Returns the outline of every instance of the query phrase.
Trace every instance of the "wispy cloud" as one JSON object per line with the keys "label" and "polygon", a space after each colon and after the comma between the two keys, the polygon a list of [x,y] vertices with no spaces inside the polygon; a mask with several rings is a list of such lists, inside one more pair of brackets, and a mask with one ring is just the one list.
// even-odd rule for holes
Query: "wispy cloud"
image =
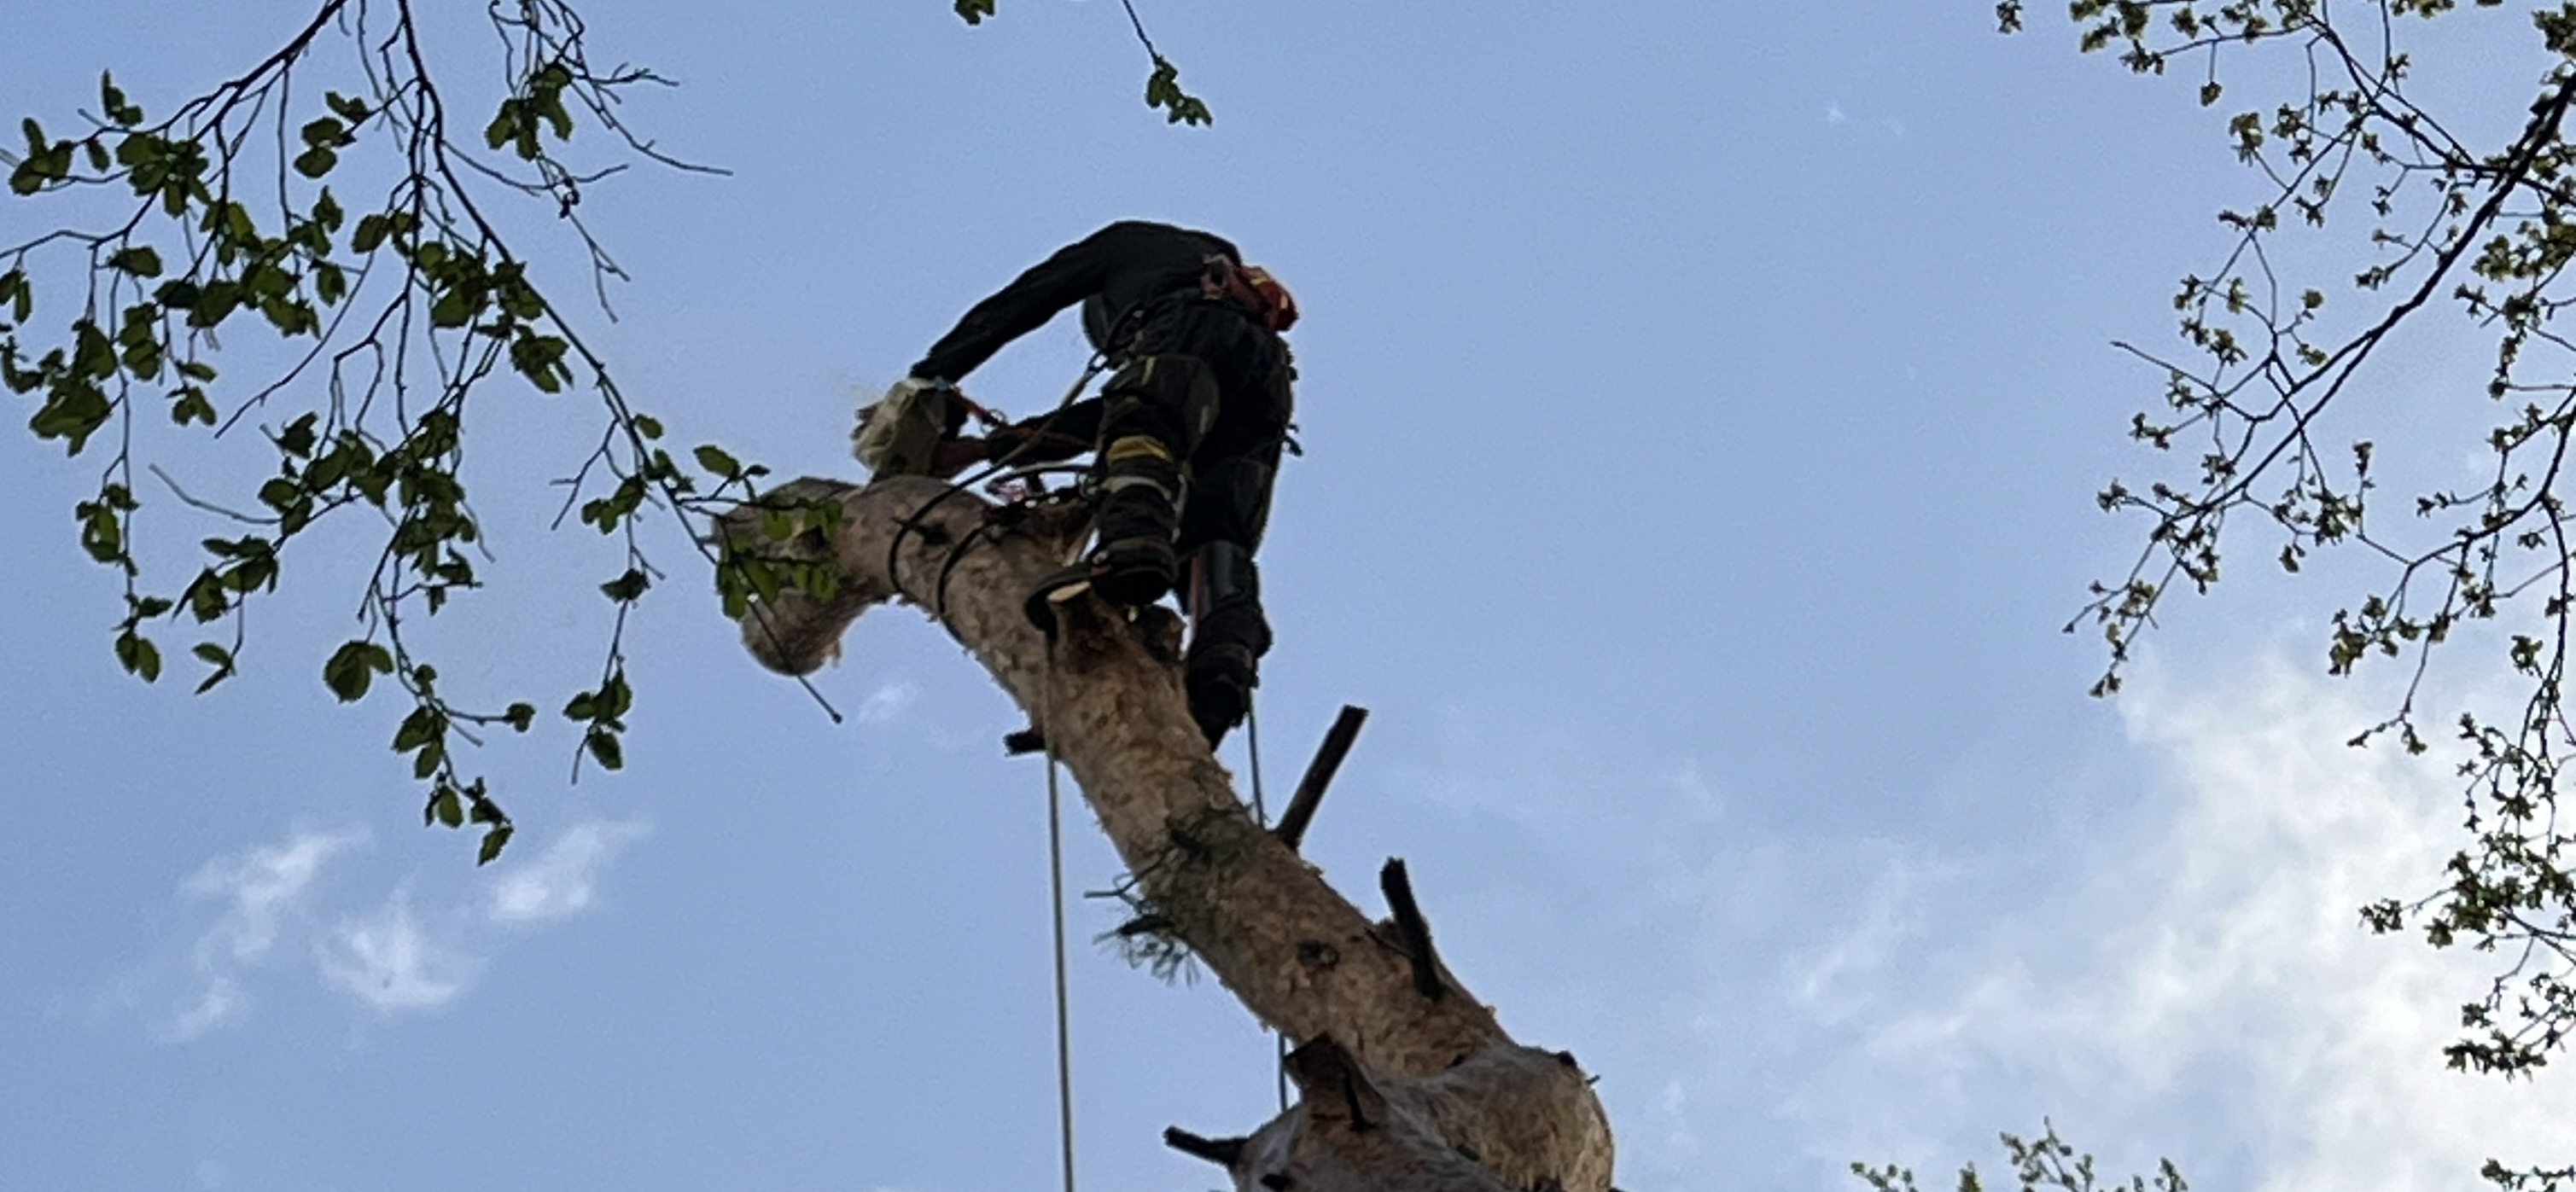
{"label": "wispy cloud", "polygon": [[627,844],[648,832],[643,825],[613,821],[590,821],[572,827],[548,845],[534,859],[500,873],[486,895],[485,914],[495,922],[514,924],[560,919],[580,913],[593,903],[598,875]]}
{"label": "wispy cloud", "polygon": [[1905,123],[1899,119],[1861,117],[1852,115],[1837,98],[1828,101],[1824,113],[1824,121],[1828,126],[1865,128],[1882,132],[1893,138],[1902,138],[1907,130]]}
{"label": "wispy cloud", "polygon": [[[1984,1158],[1978,1139],[2051,1113],[2074,1134],[2137,1165],[2163,1149],[2208,1180],[2273,1191],[2464,1187],[2488,1155],[2563,1163],[2567,1121],[2576,1120],[2576,1085],[2553,1079],[2513,1086],[2445,1071],[2438,1049],[2457,1032],[2457,1004],[2476,995],[2495,958],[2430,952],[2419,941],[2367,935],[2355,909],[2377,897],[2418,891],[2434,880],[2458,830],[2446,766],[2341,744],[2374,715],[2342,689],[2277,663],[2240,670],[2230,689],[2147,682],[2122,699],[2133,747],[2163,775],[2144,812],[2074,845],[2088,863],[2074,886],[2027,908],[1949,905],[1925,912],[1923,892],[1894,881],[1847,932],[1789,968],[1790,997],[1847,1044],[1795,1101],[1794,1112],[1824,1125],[1818,1144],[1837,1157]],[[1991,925],[1964,938],[1925,923],[1966,917]],[[1887,1155],[1891,1139],[1911,1147],[1962,1148],[1947,1155]]]}
{"label": "wispy cloud", "polygon": [[316,948],[316,962],[323,979],[381,1013],[436,1009],[463,993],[480,964],[453,946],[434,941],[412,912],[407,892],[398,889],[372,914],[342,921]]}
{"label": "wispy cloud", "polygon": [[918,685],[906,679],[896,679],[881,685],[865,699],[854,714],[854,718],[861,724],[875,724],[891,722],[902,715],[917,703],[921,693]]}
{"label": "wispy cloud", "polygon": [[593,820],[563,831],[532,857],[472,878],[435,871],[424,880],[490,882],[431,899],[441,910],[416,909],[410,883],[397,885],[371,905],[343,878],[326,885],[321,879],[339,857],[366,844],[365,832],[298,829],[280,841],[212,859],[180,885],[183,906],[211,908],[212,919],[195,930],[184,954],[169,954],[116,982],[106,1000],[123,1012],[142,1011],[155,1038],[183,1043],[246,1021],[260,998],[289,979],[315,979],[380,1015],[444,1007],[469,991],[488,962],[488,938],[477,947],[477,931],[569,918],[596,905],[601,875],[624,847],[647,832],[641,824]]}
{"label": "wispy cloud", "polygon": [[159,1033],[170,1041],[185,1042],[242,1019],[253,1003],[241,977],[246,970],[262,965],[274,950],[283,929],[306,920],[308,895],[325,864],[333,857],[363,842],[363,833],[298,830],[279,843],[211,860],[182,886],[183,898],[192,903],[213,903],[219,908],[216,918],[197,937],[189,955],[194,992],[159,1025]]}

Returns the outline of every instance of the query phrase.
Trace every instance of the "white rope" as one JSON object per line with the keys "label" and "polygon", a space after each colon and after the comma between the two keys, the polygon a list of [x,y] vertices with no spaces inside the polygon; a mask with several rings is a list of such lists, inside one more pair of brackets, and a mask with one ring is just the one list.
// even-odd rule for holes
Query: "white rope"
{"label": "white rope", "polygon": [[[1266,830],[1270,825],[1266,812],[1259,742],[1257,699],[1251,691],[1246,691],[1246,737],[1254,808],[1258,823]],[[1274,1031],[1276,1059],[1274,1070],[1279,1109],[1284,1113],[1288,1104],[1288,1084],[1284,1067],[1287,1050],[1284,1034]]]}
{"label": "white rope", "polygon": [[[1057,764],[1050,735],[1047,753],[1047,779],[1051,901],[1054,951],[1054,984],[1057,1066],[1064,1192],[1075,1192],[1075,1164],[1072,1085],[1070,1066],[1070,1041],[1064,879],[1060,798]],[[1051,735],[1054,727],[1050,722],[1041,729]]]}

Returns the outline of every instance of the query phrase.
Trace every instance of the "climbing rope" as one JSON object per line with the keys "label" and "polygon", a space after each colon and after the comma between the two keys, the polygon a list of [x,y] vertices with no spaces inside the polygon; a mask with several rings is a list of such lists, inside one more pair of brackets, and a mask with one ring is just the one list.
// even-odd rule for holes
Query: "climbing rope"
{"label": "climbing rope", "polygon": [[[1053,717],[1056,682],[1054,667],[1054,632],[1047,635],[1037,726],[1044,744],[1046,777],[1056,1048],[1060,1138],[1064,1192],[1076,1192],[1073,1099],[1070,1059],[1070,1030],[1066,912],[1059,761],[1056,749],[1057,726]],[[1077,540],[1073,548],[1078,558],[1082,543]]]}
{"label": "climbing rope", "polygon": [[[1047,751],[1047,797],[1049,836],[1051,915],[1053,928],[1055,1021],[1060,1130],[1064,1192],[1075,1192],[1075,1163],[1072,1084],[1070,1066],[1070,1037],[1065,892],[1058,765],[1051,742]],[[1041,701],[1051,707],[1051,695]],[[1046,679],[1052,685],[1052,673]],[[1052,733],[1052,723],[1045,729]]]}

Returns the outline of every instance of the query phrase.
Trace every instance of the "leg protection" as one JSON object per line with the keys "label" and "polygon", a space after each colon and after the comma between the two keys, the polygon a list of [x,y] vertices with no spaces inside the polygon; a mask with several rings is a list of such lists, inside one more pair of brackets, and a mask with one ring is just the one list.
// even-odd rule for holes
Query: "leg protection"
{"label": "leg protection", "polygon": [[1234,542],[1214,541],[1201,546],[1192,556],[1192,579],[1186,601],[1193,622],[1184,665],[1184,684],[1193,718],[1213,748],[1249,711],[1252,689],[1258,685],[1258,659],[1269,651],[1273,639],[1259,600],[1258,572],[1249,551]]}
{"label": "leg protection", "polygon": [[1214,374],[1200,358],[1178,354],[1144,356],[1122,367],[1105,387],[1097,526],[1099,543],[1090,561],[1096,590],[1111,602],[1134,607],[1154,602],[1173,587],[1179,563],[1173,545],[1186,495],[1182,465],[1214,422],[1219,393]]}

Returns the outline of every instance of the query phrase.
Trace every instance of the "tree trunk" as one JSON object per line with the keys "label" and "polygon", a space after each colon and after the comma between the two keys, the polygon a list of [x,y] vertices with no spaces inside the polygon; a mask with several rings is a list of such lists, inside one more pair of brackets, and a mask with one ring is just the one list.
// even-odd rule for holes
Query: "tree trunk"
{"label": "tree trunk", "polygon": [[[758,509],[731,515],[722,529],[738,552],[777,558],[837,560],[841,583],[828,601],[791,590],[752,605],[742,621],[746,645],[763,664],[788,674],[805,674],[836,653],[842,633],[866,607],[897,598],[925,608],[972,653],[1025,711],[1077,783],[1154,914],[1154,928],[1189,948],[1258,1019],[1284,1035],[1300,1101],[1247,1137],[1209,1140],[1174,1129],[1167,1144],[1226,1166],[1238,1190],[1322,1192],[1608,1192],[1613,1148],[1607,1118],[1572,1055],[1518,1045],[1437,958],[1399,862],[1390,862],[1383,880],[1394,916],[1373,924],[1284,842],[1254,822],[1189,717],[1176,666],[1177,620],[1152,609],[1132,623],[1086,594],[1061,605],[1054,641],[1028,623],[1022,598],[1056,568],[1081,529],[1078,506],[999,507],[930,479],[896,476],[863,487],[809,478],[780,487],[762,506],[806,508],[783,541],[763,532]],[[827,536],[811,509],[836,502],[842,513]]]}

